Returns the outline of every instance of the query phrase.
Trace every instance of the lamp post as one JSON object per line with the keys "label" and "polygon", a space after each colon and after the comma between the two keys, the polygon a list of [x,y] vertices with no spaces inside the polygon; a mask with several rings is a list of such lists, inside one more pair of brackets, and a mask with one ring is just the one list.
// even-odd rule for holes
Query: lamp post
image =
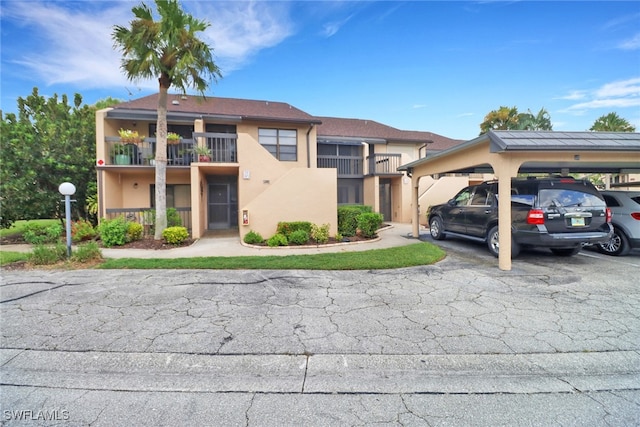
{"label": "lamp post", "polygon": [[70,196],[76,193],[76,189],[75,185],[69,182],[63,182],[58,189],[61,194],[65,196],[65,204],[66,226],[67,257],[70,258],[71,256],[71,201]]}

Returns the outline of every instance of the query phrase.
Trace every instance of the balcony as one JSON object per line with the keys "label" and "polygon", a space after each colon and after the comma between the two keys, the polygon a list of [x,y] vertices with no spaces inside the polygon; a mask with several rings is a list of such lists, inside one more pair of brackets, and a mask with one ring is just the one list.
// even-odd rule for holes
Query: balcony
{"label": "balcony", "polygon": [[363,157],[339,157],[335,156],[317,155],[317,168],[332,168],[337,169],[337,178],[363,178]]}
{"label": "balcony", "polygon": [[367,157],[368,167],[368,175],[402,175],[402,172],[398,172],[397,169],[401,164],[401,154],[378,153]]}
{"label": "balcony", "polygon": [[[235,138],[206,137],[204,146],[208,149],[209,155],[198,154],[195,150],[196,139],[182,139],[176,144],[167,144],[167,166],[188,166],[194,162],[219,163],[237,163],[237,146]],[[118,137],[106,137],[106,145],[108,154],[106,165],[133,166],[155,166],[156,138],[145,138],[144,142],[123,144]]]}

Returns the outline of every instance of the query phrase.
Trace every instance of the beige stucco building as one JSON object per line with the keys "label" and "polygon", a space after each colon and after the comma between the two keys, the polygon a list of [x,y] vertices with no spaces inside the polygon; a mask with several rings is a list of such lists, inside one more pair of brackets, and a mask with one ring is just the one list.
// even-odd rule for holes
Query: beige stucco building
{"label": "beige stucco building", "polygon": [[[427,132],[399,130],[374,121],[313,116],[286,103],[240,99],[170,95],[168,109],[168,130],[182,136],[181,140],[167,148],[167,207],[175,207],[194,238],[202,237],[208,230],[231,230],[243,237],[250,229],[268,237],[274,234],[279,221],[309,221],[318,225],[329,224],[331,236],[337,232],[337,207],[341,204],[364,204],[383,214],[386,221],[411,222],[412,181],[396,168],[425,156],[428,150],[442,150],[462,142]],[[151,216],[143,213],[153,208],[155,185],[155,137],[157,94],[98,111],[96,117],[98,197],[100,219],[122,215],[145,224]],[[450,185],[440,183],[440,191],[434,191],[428,200],[445,200],[467,182],[466,177],[463,182]],[[119,129],[135,130],[146,137],[142,142],[122,142],[118,135]],[[425,182],[423,192],[433,185]],[[204,148],[205,153],[195,150],[196,146]]]}

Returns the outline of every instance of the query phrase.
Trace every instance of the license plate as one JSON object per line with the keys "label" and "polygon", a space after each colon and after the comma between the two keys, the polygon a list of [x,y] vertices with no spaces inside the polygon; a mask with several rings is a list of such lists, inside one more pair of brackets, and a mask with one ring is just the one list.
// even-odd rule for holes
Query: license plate
{"label": "license plate", "polygon": [[585,226],[585,219],[581,217],[577,218],[571,218],[571,226]]}

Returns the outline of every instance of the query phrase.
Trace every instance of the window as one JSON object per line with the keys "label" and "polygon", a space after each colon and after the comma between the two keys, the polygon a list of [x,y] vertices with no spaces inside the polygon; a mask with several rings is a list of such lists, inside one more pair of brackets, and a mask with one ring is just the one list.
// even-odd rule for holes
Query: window
{"label": "window", "polygon": [[258,133],[259,139],[259,143],[264,147],[276,158],[281,161],[297,161],[297,130],[273,129],[260,128]]}
{"label": "window", "polygon": [[338,178],[337,183],[338,205],[351,204],[363,204],[363,184],[361,179],[342,179]]}
{"label": "window", "polygon": [[465,188],[455,196],[455,206],[466,206],[469,202],[471,195],[471,189],[469,188]]}
{"label": "window", "polygon": [[[168,208],[191,207],[191,190],[190,185],[166,185],[166,207]],[[150,195],[151,201],[150,205],[153,209],[155,206],[155,186],[153,183],[150,187]]]}
{"label": "window", "polygon": [[488,194],[487,188],[477,187],[476,188],[473,198],[471,202],[471,205],[489,205],[490,203],[488,200],[489,192]]}

